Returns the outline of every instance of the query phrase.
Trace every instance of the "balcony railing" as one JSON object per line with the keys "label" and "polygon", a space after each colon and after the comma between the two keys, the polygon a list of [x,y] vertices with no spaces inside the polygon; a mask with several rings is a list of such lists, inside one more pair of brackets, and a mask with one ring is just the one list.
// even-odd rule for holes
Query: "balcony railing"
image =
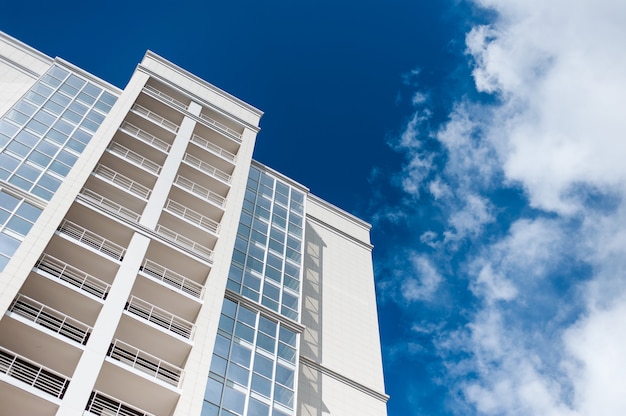
{"label": "balcony railing", "polygon": [[207,140],[201,137],[194,133],[190,141],[195,144],[235,164],[237,158],[236,155]]}
{"label": "balcony railing", "polygon": [[188,153],[187,152],[184,156],[183,160],[189,164],[193,166],[199,170],[225,183],[229,184],[231,180],[231,175],[218,169],[196,157]]}
{"label": "balcony railing", "polygon": [[160,165],[144,157],[120,144],[115,142],[111,142],[107,149],[108,151],[144,168],[149,171],[153,173],[158,175],[161,169]]}
{"label": "balcony railing", "polygon": [[164,209],[169,212],[185,219],[190,222],[215,234],[217,234],[219,230],[219,224],[218,222],[199,213],[169,198],[164,208]]}
{"label": "balcony railing", "polygon": [[181,107],[186,110],[188,109],[188,106],[182,102],[173,98],[159,90],[149,85],[145,85],[143,90],[148,92],[152,95],[156,96],[162,99],[179,107]]}
{"label": "balcony railing", "polygon": [[219,131],[234,139],[239,142],[241,142],[242,134],[230,128],[224,124],[215,120],[209,116],[201,112],[200,117],[201,119],[208,124],[214,127]]}
{"label": "balcony railing", "polygon": [[107,198],[106,198],[91,190],[86,188],[83,188],[80,193],[81,196],[87,200],[97,205],[107,211],[111,213],[119,215],[128,219],[134,222],[138,222],[140,218],[140,214],[137,213]]}
{"label": "balcony railing", "polygon": [[155,416],[152,414],[144,411],[127,403],[121,401],[98,391],[94,391],[91,395],[90,399],[85,410],[89,415],[104,416]]}
{"label": "balcony railing", "polygon": [[221,208],[223,208],[226,202],[226,198],[184,177],[180,175],[178,175],[175,180],[174,183],[179,186],[188,191],[195,194],[200,197],[216,205]]}
{"label": "balcony railing", "polygon": [[148,375],[153,378],[160,380],[175,387],[179,387],[185,372],[177,366],[162,360],[157,357],[147,353],[121,341],[116,339],[109,349],[108,356],[122,363],[140,371]]}
{"label": "balcony railing", "polygon": [[35,265],[35,268],[55,277],[76,287],[101,299],[105,299],[110,288],[109,284],[74,267],[54,257],[44,253]]}
{"label": "balcony railing", "polygon": [[22,294],[18,294],[10,306],[8,310],[46,328],[51,331],[81,344],[85,345],[88,339],[92,329],[91,327],[43,304]]}
{"label": "balcony railing", "polygon": [[123,247],[108,240],[68,220],[64,220],[61,224],[58,229],[60,233],[68,236],[80,242],[117,260],[121,260],[124,256],[125,250]]}
{"label": "balcony railing", "polygon": [[93,172],[94,175],[110,182],[144,199],[148,198],[151,192],[149,188],[125,176],[108,167],[101,164],[98,164]]}
{"label": "balcony railing", "polygon": [[70,380],[61,374],[46,368],[34,362],[7,349],[0,347],[0,372],[5,374],[53,396],[57,398],[62,398],[69,384]]}
{"label": "balcony railing", "polygon": [[159,224],[155,229],[156,233],[162,237],[175,245],[190,251],[199,256],[207,260],[212,261],[212,250],[205,247],[201,244],[194,241]]}
{"label": "balcony railing", "polygon": [[125,308],[129,312],[137,316],[155,324],[187,339],[192,339],[195,331],[195,325],[187,320],[183,319],[132,295]]}
{"label": "balcony railing", "polygon": [[125,121],[122,124],[120,128],[123,132],[157,148],[167,153],[170,149],[171,145],[148,132],[137,127],[130,123]]}
{"label": "balcony railing", "polygon": [[185,293],[187,293],[197,298],[202,299],[204,292],[204,286],[164,267],[150,260],[146,259],[140,269],[144,273],[164,283],[174,287]]}
{"label": "balcony railing", "polygon": [[178,132],[179,126],[172,122],[159,115],[140,105],[136,103],[132,106],[132,110],[159,125],[175,133]]}

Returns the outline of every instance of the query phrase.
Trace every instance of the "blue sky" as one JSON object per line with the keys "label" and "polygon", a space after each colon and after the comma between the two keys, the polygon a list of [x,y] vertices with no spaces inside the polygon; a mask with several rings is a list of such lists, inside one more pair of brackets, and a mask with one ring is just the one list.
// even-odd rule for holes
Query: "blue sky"
{"label": "blue sky", "polygon": [[257,2],[243,0],[227,2],[108,1],[104,7],[91,2],[12,2],[0,13],[0,29],[52,56],[57,55],[122,87],[147,48],[265,111],[254,158],[310,187],[312,192],[373,223],[374,255],[390,416],[445,415],[626,415],[625,375],[626,313],[626,170],[625,155],[626,107],[626,3],[613,0],[502,0]]}

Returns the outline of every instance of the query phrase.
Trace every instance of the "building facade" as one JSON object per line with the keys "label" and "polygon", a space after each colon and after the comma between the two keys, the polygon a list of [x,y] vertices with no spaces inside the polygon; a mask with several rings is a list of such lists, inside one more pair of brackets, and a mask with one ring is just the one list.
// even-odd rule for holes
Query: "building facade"
{"label": "building facade", "polygon": [[0,34],[0,312],[0,415],[116,415],[385,416],[386,409],[368,224],[312,195],[306,187],[251,159],[262,112],[148,51],[123,91],[59,58],[51,58],[4,34]]}

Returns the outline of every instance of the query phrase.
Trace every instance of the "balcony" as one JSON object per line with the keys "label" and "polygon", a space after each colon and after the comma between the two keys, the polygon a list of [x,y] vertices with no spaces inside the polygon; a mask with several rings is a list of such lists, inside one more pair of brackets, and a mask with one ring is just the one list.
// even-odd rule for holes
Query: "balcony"
{"label": "balcony", "polygon": [[112,141],[107,148],[107,151],[121,158],[154,174],[158,175],[161,170],[161,166],[157,163],[144,157],[130,149],[116,142]]}
{"label": "balcony", "polygon": [[92,173],[95,176],[137,196],[143,199],[148,199],[152,190],[138,182],[133,180],[102,164],[98,164]]}
{"label": "balcony", "polygon": [[196,145],[224,159],[233,164],[235,164],[237,159],[236,155],[196,134],[193,134],[190,141]]}
{"label": "balcony", "polygon": [[146,320],[178,336],[191,340],[195,332],[195,325],[188,321],[178,317],[163,309],[157,307],[145,301],[134,296],[131,296],[129,302],[125,305],[125,310],[141,319]]}
{"label": "balcony", "polygon": [[182,369],[121,341],[116,339],[110,348],[107,354],[111,359],[118,361],[145,374],[149,377],[163,382],[176,388],[180,387],[184,373]]}
{"label": "balcony", "polygon": [[61,374],[40,365],[39,364],[0,346],[0,372],[14,379],[33,387],[50,395],[55,398],[61,399],[69,385],[70,379]]}
{"label": "balcony", "polygon": [[169,131],[176,133],[178,132],[179,126],[173,122],[163,117],[143,106],[137,103],[132,106],[131,110],[147,119],[156,124],[164,128]]}
{"label": "balcony", "polygon": [[49,307],[35,300],[21,294],[18,294],[8,309],[8,312],[18,315],[46,328],[54,333],[58,334],[80,344],[85,345],[91,332],[91,327],[63,313]]}
{"label": "balcony", "polygon": [[141,216],[140,214],[125,207],[112,200],[105,197],[87,188],[83,188],[80,193],[81,197],[103,209],[105,211],[120,216],[133,222],[138,222]]}
{"label": "balcony", "polygon": [[94,391],[92,394],[85,410],[85,415],[108,416],[154,416],[153,414],[142,410],[129,404],[104,394],[98,391]]}
{"label": "balcony", "polygon": [[64,220],[58,228],[57,230],[60,234],[68,237],[86,245],[91,248],[117,260],[122,260],[125,252],[125,248],[94,233],[68,220]]}
{"label": "balcony", "polygon": [[119,129],[121,131],[132,137],[133,137],[165,153],[168,153],[171,147],[171,145],[165,141],[150,133],[124,120]]}
{"label": "balcony", "polygon": [[226,202],[226,198],[180,175],[177,176],[174,183],[183,189],[213,204],[218,207],[223,209]]}
{"label": "balcony", "polygon": [[233,129],[218,121],[214,118],[204,113],[200,113],[200,117],[203,122],[226,136],[231,138],[240,144],[242,139],[242,134]]}
{"label": "balcony", "polygon": [[168,199],[164,208],[168,212],[212,233],[217,235],[219,232],[220,224],[216,221],[197,212],[171,199]]}
{"label": "balcony", "polygon": [[176,99],[165,93],[150,85],[145,85],[143,91],[148,94],[158,98],[170,104],[181,108],[184,110],[188,110],[188,105]]}
{"label": "balcony", "polygon": [[194,156],[189,153],[186,153],[183,158],[183,161],[199,170],[208,175],[226,184],[230,184],[231,180],[231,175],[213,166]]}
{"label": "balcony", "polygon": [[191,240],[183,235],[172,230],[158,223],[155,230],[157,234],[169,242],[178,247],[188,251],[210,262],[213,258],[213,252],[203,244]]}
{"label": "balcony", "polygon": [[72,266],[65,262],[45,253],[36,263],[34,268],[38,271],[43,272],[46,276],[50,276],[56,278],[100,299],[105,299],[110,289],[110,285],[103,281],[77,268]]}
{"label": "balcony", "polygon": [[146,259],[140,269],[141,272],[153,279],[175,288],[183,293],[188,294],[198,299],[202,299],[204,292],[204,286],[175,272],[164,267],[153,261]]}

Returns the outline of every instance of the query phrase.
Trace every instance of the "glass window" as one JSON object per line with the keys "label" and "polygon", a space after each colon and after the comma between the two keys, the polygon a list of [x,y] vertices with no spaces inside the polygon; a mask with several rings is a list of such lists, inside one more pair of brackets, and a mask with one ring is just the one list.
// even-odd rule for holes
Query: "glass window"
{"label": "glass window", "polygon": [[205,389],[205,393],[204,398],[208,401],[216,404],[220,404],[222,394],[223,384],[211,378],[209,378]]}
{"label": "glass window", "polygon": [[276,370],[276,378],[275,376],[276,381],[284,386],[288,387],[293,389],[294,383],[294,370],[283,366],[277,363]]}
{"label": "glass window", "polygon": [[247,416],[268,416],[269,412],[269,406],[253,398],[249,399],[248,411]]}
{"label": "glass window", "polygon": [[256,352],[254,362],[254,372],[255,372],[264,376],[271,379],[273,375],[273,368],[275,362]]}
{"label": "glass window", "polygon": [[225,386],[224,391],[222,405],[225,408],[233,411],[239,413],[237,414],[242,414],[244,409],[245,403],[245,394],[242,393],[229,386]]}
{"label": "glass window", "polygon": [[218,326],[219,328],[220,329],[230,334],[232,334],[232,333],[234,326],[234,319],[224,315],[221,315],[220,318]]}
{"label": "glass window", "polygon": [[283,405],[289,408],[293,408],[293,391],[292,391],[276,384],[274,392],[274,400]]}
{"label": "glass window", "polygon": [[214,349],[214,353],[224,357],[228,357],[228,355],[230,348],[230,340],[219,334],[218,334],[216,338],[215,348]]}
{"label": "glass window", "polygon": [[266,335],[262,333],[258,333],[257,338],[257,346],[271,353],[274,353],[276,342],[275,344],[275,339]]}
{"label": "glass window", "polygon": [[27,155],[30,149],[29,147],[15,141],[13,141],[7,146],[7,150],[19,156],[24,157]]}
{"label": "glass window", "polygon": [[15,252],[20,244],[20,240],[19,240],[4,233],[0,233],[0,253],[10,258]]}
{"label": "glass window", "polygon": [[297,334],[291,331],[286,328],[281,326],[279,332],[279,340],[294,347],[296,346],[296,344]]}
{"label": "glass window", "polygon": [[70,75],[66,82],[69,85],[77,89],[81,89],[86,83],[86,81],[85,81],[73,74],[71,75]]}
{"label": "glass window", "polygon": [[237,316],[238,321],[245,323],[253,327],[255,326],[256,322],[256,318],[257,314],[243,307],[240,307],[238,317]]}
{"label": "glass window", "polygon": [[69,75],[69,72],[57,66],[52,66],[48,72],[49,74],[58,79],[62,80]]}
{"label": "glass window", "polygon": [[270,397],[272,384],[270,380],[260,376],[257,374],[253,374],[251,384],[251,390],[252,390],[266,397]]}
{"label": "glass window", "polygon": [[235,336],[236,336],[251,343],[253,343],[255,334],[254,328],[251,327],[240,322],[237,322],[235,328]]}
{"label": "glass window", "polygon": [[20,199],[1,191],[0,192],[0,208],[12,212],[17,206],[20,201]]}
{"label": "glass window", "polygon": [[232,344],[231,358],[230,356],[231,361],[242,365],[246,367],[250,367],[251,354],[251,350],[241,345],[237,344]]}
{"label": "glass window", "polygon": [[230,363],[232,364],[228,368],[227,379],[234,382],[247,387],[248,384],[249,372],[248,370],[238,365]]}
{"label": "glass window", "polygon": [[33,224],[21,218],[15,216],[7,223],[6,228],[7,228],[15,232],[20,235],[25,236],[31,228]]}
{"label": "glass window", "polygon": [[46,98],[41,95],[34,92],[35,91],[31,91],[26,94],[25,98],[35,104],[39,105],[43,104],[46,100]]}

